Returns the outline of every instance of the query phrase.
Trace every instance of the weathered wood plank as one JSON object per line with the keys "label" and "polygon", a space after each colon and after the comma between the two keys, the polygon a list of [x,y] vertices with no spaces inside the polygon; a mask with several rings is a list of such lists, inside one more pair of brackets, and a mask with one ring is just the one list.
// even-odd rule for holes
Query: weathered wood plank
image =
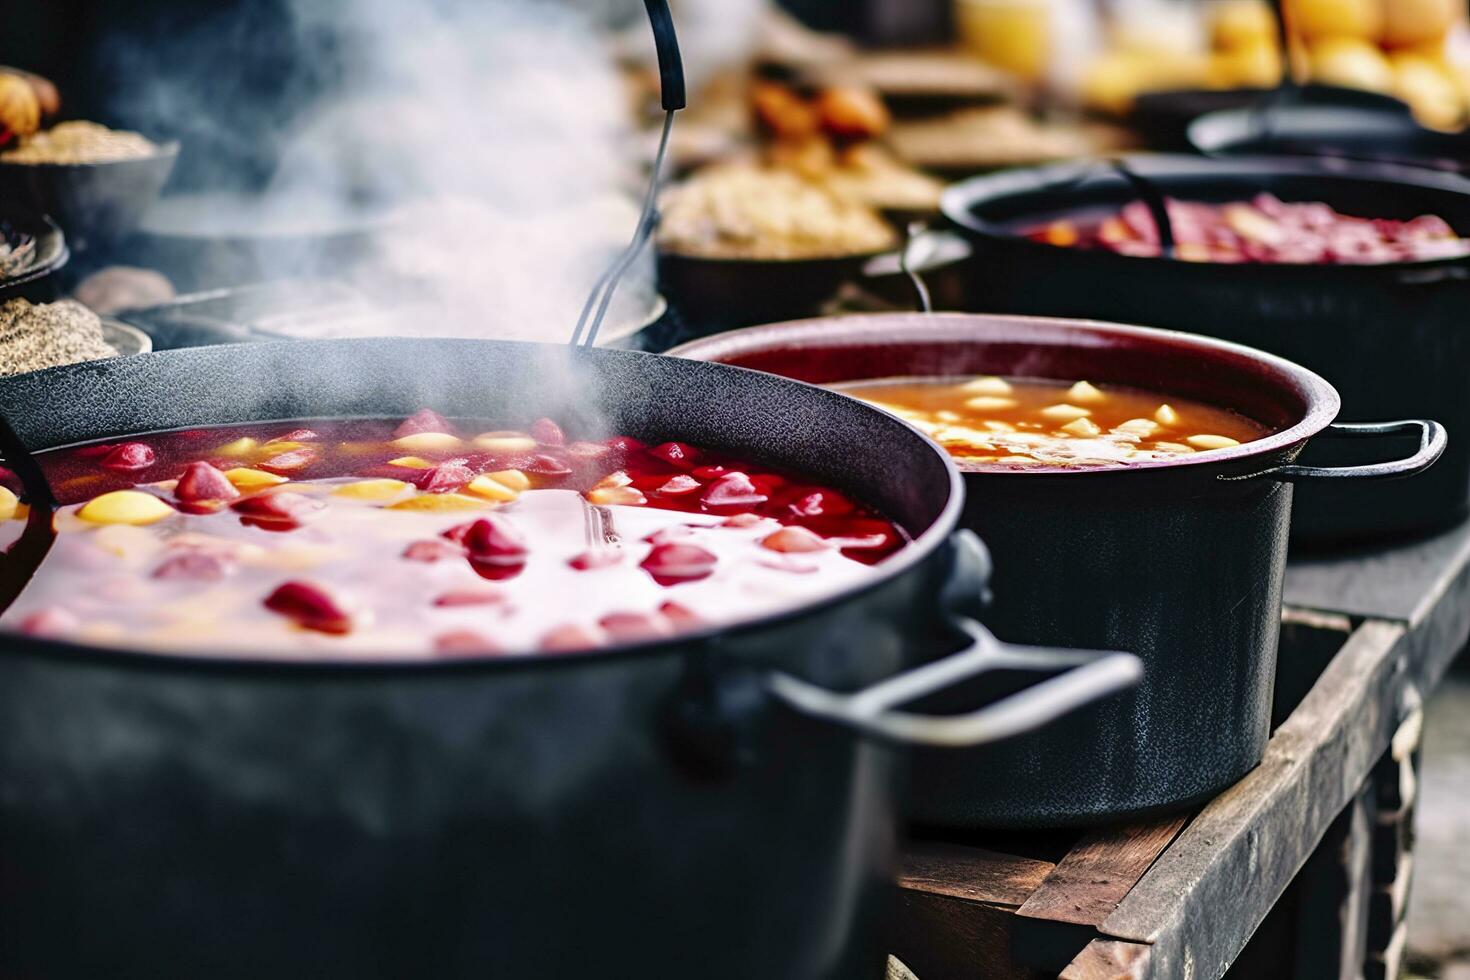
{"label": "weathered wood plank", "polygon": [[[1275,732],[1261,766],[1209,804],[1103,923],[1100,930],[1109,937],[1154,945],[1149,966],[1150,976],[1172,977],[1191,974],[1199,980],[1221,976],[1317,845],[1330,824],[1356,794],[1401,721],[1399,688],[1407,682],[1400,651],[1406,632],[1402,625],[1370,621],[1359,627],[1293,715]],[[1230,916],[1206,914],[1206,910],[1231,908]]]}
{"label": "weathered wood plank", "polygon": [[1100,925],[1176,836],[1188,820],[1188,815],[1177,815],[1149,822],[1096,831],[1086,836],[1056,866],[1019,908],[1018,916],[1092,926]]}
{"label": "weathered wood plank", "polygon": [[902,856],[898,884],[903,889],[975,902],[1013,907],[1020,906],[1046,879],[1056,866],[1051,862],[989,851],[980,848],[937,843],[918,843],[909,845]]}
{"label": "weathered wood plank", "polygon": [[1014,908],[962,900],[949,896],[901,889],[892,909],[888,931],[890,952],[909,967],[920,980],[1034,980],[1036,973],[1013,964],[1011,926],[1014,920]]}
{"label": "weathered wood plank", "polygon": [[1150,946],[1111,940],[1094,940],[1060,973],[1059,980],[1136,980],[1145,976],[1150,954]]}
{"label": "weathered wood plank", "polygon": [[1465,524],[1428,539],[1370,552],[1341,555],[1296,557],[1289,563],[1284,586],[1284,601],[1291,606],[1346,614],[1351,616],[1404,622],[1416,626],[1470,575],[1470,524]]}

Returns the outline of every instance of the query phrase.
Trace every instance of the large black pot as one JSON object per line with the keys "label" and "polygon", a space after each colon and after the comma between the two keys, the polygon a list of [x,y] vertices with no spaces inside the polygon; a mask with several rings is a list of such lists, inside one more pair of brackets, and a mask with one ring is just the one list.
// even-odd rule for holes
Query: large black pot
{"label": "large black pot", "polygon": [[964,525],[982,534],[996,561],[992,602],[982,617],[1005,640],[1085,646],[1126,644],[1144,660],[1145,676],[1137,690],[1008,744],[950,754],[920,753],[910,811],[919,821],[955,827],[1080,825],[1181,806],[1215,795],[1259,763],[1268,734],[1293,483],[1383,477],[1423,470],[1444,450],[1444,432],[1432,423],[1401,423],[1424,442],[1412,458],[1397,464],[1326,470],[1292,464],[1311,437],[1375,435],[1358,427],[1329,426],[1339,408],[1336,392],[1318,376],[1279,358],[1206,338],[1132,327],[1018,317],[897,314],[833,318],[739,330],[674,349],[673,354],[753,368],[821,385],[879,377],[985,375],[1078,379],[1143,388],[1232,408],[1271,426],[1274,435],[1228,450],[1101,471],[967,470]]}
{"label": "large black pot", "polygon": [[[1470,439],[1458,434],[1470,432],[1470,332],[1462,321],[1470,300],[1470,258],[1375,266],[1235,265],[1176,261],[1046,245],[1018,236],[1016,229],[1081,209],[1116,207],[1137,197],[1130,183],[1105,167],[1071,164],[994,174],[953,186],[943,199],[945,216],[970,237],[975,249],[964,306],[966,310],[1093,318],[1200,332],[1273,352],[1319,372],[1341,392],[1344,418],[1352,420],[1416,417],[1439,419],[1455,436],[1442,464],[1422,479],[1389,487],[1345,483],[1302,488],[1292,525],[1296,540],[1322,545],[1432,530],[1456,522],[1470,510]],[[1130,168],[1170,196],[1214,202],[1247,199],[1264,190],[1287,200],[1323,201],[1345,213],[1401,219],[1434,212],[1470,236],[1470,182],[1451,175],[1385,165],[1286,158],[1205,159],[1189,157],[1140,157],[1128,161]],[[1343,462],[1354,458],[1313,449],[1309,460]]]}
{"label": "large black pot", "polygon": [[[969,594],[980,586],[972,543],[957,568],[949,540],[962,506],[959,476],[938,448],[905,425],[840,396],[750,372],[626,352],[464,341],[337,341],[191,349],[66,368],[0,381],[0,410],[30,450],[162,428],[319,416],[401,415],[423,406],[522,426],[546,413],[587,434],[603,427],[647,439],[681,438],[789,465],[862,496],[901,523],[915,539],[872,584],[762,620],[594,654],[489,658],[453,663],[316,664],[114,652],[10,635],[0,647],[0,975],[48,978],[593,977],[844,978],[872,975],[881,963],[873,917],[885,893],[896,755],[880,742],[969,744],[1020,730],[1128,682],[1137,667],[1130,657],[1008,652],[964,620],[965,652],[896,674],[934,655],[930,632],[950,614],[938,594],[951,576]],[[1020,665],[1056,674],[1028,692],[955,717],[933,718],[894,709],[981,672]],[[10,461],[35,474],[11,443]]]}

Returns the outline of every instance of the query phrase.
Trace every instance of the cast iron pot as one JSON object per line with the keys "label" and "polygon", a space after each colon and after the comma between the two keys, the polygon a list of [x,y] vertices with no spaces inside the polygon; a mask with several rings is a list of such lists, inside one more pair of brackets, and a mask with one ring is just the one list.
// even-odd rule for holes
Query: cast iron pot
{"label": "cast iron pot", "polygon": [[[1121,256],[1110,252],[1049,246],[1019,237],[1015,230],[1083,209],[1115,208],[1137,196],[1128,182],[1106,168],[1069,164],[993,175],[955,185],[944,195],[944,213],[971,239],[976,251],[969,275],[965,310],[1085,317],[1193,331],[1258,347],[1297,362],[1323,375],[1342,395],[1344,418],[1352,420],[1417,417],[1438,419],[1453,433],[1470,432],[1470,332],[1462,321],[1470,302],[1470,257],[1429,262],[1366,266],[1234,265]],[[1217,202],[1247,199],[1264,190],[1290,201],[1322,201],[1348,214],[1404,219],[1432,212],[1470,236],[1470,183],[1456,176],[1388,165],[1291,158],[1138,157],[1127,161],[1130,169],[1170,196]],[[1461,520],[1470,508],[1470,439],[1456,437],[1442,465],[1422,479],[1392,487],[1342,481],[1302,489],[1293,523],[1296,540],[1320,546],[1434,530]],[[1363,461],[1332,450],[1309,450],[1313,462]]]}
{"label": "cast iron pot", "polygon": [[[1275,434],[1233,449],[1109,470],[1013,469],[993,466],[964,473],[967,500],[962,523],[984,537],[997,565],[985,621],[1004,640],[1080,646],[1123,644],[1143,657],[1146,677],[1134,693],[1082,711],[1064,722],[1005,745],[943,756],[925,752],[918,757],[910,813],[921,822],[957,827],[1074,825],[1182,806],[1213,796],[1259,763],[1268,734],[1292,488],[1299,481],[1385,478],[1426,469],[1444,450],[1445,432],[1433,422],[1337,427],[1338,396],[1321,377],[1279,358],[1228,343],[1157,330],[1084,322],[996,316],[897,314],[832,318],[734,331],[677,348],[671,354],[759,369],[820,385],[880,377],[994,375],[1087,380],[1141,388],[1229,407],[1270,426]],[[1422,441],[1413,456],[1395,463],[1336,469],[1292,465],[1309,438],[1331,436],[1359,437],[1411,430]]]}
{"label": "cast iron pot", "polygon": [[[972,597],[982,578],[973,541],[949,544],[963,502],[959,476],[937,447],[900,422],[837,395],[752,372],[646,355],[509,343],[381,340],[248,345],[167,352],[54,370],[0,381],[0,411],[30,451],[163,428],[320,416],[399,416],[428,405],[450,416],[492,417],[520,427],[545,414],[589,435],[601,427],[647,439],[681,438],[789,465],[862,496],[900,522],[915,539],[870,585],[736,626],[595,653],[373,666],[122,653],[10,635],[0,649],[0,975],[53,978],[592,977],[844,978],[873,975],[881,965],[874,916],[885,894],[896,755],[878,742],[971,744],[1038,724],[1137,675],[1133,657],[1006,650],[964,619],[965,652],[913,668],[936,651],[925,635],[950,614],[938,595],[948,578]],[[1027,692],[951,718],[901,712],[896,706],[988,671],[1021,667],[1056,673]],[[36,485],[37,468],[11,439],[6,457]]]}

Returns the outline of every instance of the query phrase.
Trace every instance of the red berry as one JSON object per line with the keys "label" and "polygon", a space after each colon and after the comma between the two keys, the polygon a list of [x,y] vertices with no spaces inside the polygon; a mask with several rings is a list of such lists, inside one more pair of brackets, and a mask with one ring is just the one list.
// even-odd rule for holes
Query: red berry
{"label": "red berry", "polygon": [[238,490],[219,469],[205,462],[195,462],[188,465],[176,485],[174,492],[176,497],[182,502],[217,501],[237,499],[240,495]]}
{"label": "red berry", "polygon": [[467,466],[467,460],[453,458],[430,468],[421,470],[411,476],[411,481],[420,490],[430,493],[444,493],[460,489],[476,477],[476,472]]}
{"label": "red berry", "polygon": [[532,438],[542,445],[555,446],[562,446],[565,442],[565,437],[559,426],[553,421],[547,418],[541,418],[532,424],[529,431]]}
{"label": "red berry", "polygon": [[285,475],[301,471],[315,462],[319,455],[317,448],[307,446],[276,455],[258,464],[258,468],[279,475]]}
{"label": "red berry", "polygon": [[708,510],[727,511],[736,509],[747,510],[754,508],[768,499],[766,494],[761,493],[746,474],[739,472],[730,472],[721,477],[708,487],[700,500]]}
{"label": "red berry", "polygon": [[695,613],[680,604],[672,602],[665,602],[659,607],[659,611],[672,626],[678,630],[696,629],[704,625],[705,621]]}
{"label": "red berry", "polygon": [[156,454],[152,448],[142,443],[131,442],[115,446],[103,459],[101,465],[106,468],[121,473],[133,472],[146,469],[156,462]]}
{"label": "red berry", "polygon": [[687,495],[701,489],[702,485],[699,481],[687,475],[680,475],[671,478],[656,488],[653,492],[661,496],[680,497]]}
{"label": "red berry", "polygon": [[679,469],[688,470],[698,465],[699,451],[693,447],[679,442],[667,442],[649,450],[649,455],[662,460]]}
{"label": "red berry", "polygon": [[403,421],[395,430],[393,434],[394,438],[401,438],[405,436],[426,432],[454,434],[454,428],[441,414],[429,409],[422,409]]}
{"label": "red berry", "polygon": [[288,581],[280,586],[264,600],[264,607],[293,620],[300,627],[330,634],[344,634],[350,632],[352,626],[350,616],[337,601],[324,590],[316,585],[300,581]]}
{"label": "red berry", "polygon": [[696,545],[676,543],[656,544],[640,565],[659,585],[667,586],[704,579],[713,573],[717,560],[714,554]]}
{"label": "red berry", "polygon": [[238,500],[230,506],[241,515],[242,523],[270,530],[288,530],[299,526],[314,517],[326,508],[326,503],[305,495],[289,492],[269,492]]}

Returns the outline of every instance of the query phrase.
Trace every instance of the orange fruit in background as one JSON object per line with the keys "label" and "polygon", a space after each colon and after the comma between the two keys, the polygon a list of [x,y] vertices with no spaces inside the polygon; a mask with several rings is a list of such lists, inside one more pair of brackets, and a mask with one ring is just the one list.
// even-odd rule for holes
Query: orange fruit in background
{"label": "orange fruit in background", "polygon": [[1280,82],[1283,69],[1281,59],[1274,43],[1258,41],[1247,45],[1215,53],[1211,57],[1210,79],[1213,84],[1219,87],[1271,88]]}
{"label": "orange fruit in background", "polygon": [[1421,124],[1434,128],[1454,129],[1463,121],[1464,105],[1460,92],[1450,74],[1439,64],[1432,60],[1413,53],[1396,53],[1390,58],[1394,74],[1393,94],[1408,104]]}
{"label": "orange fruit in background", "polygon": [[34,134],[40,127],[41,106],[32,86],[20,76],[8,73],[0,73],[0,136],[6,131],[22,137]]}
{"label": "orange fruit in background", "polygon": [[[1382,33],[1384,22],[1384,10],[1380,0],[1287,0],[1286,7],[1289,23],[1293,32],[1309,40],[1332,38],[1356,38],[1375,41]],[[1386,4],[1397,4],[1403,0],[1386,0]]]}
{"label": "orange fruit in background", "polygon": [[1274,13],[1266,0],[1225,0],[1212,6],[1210,10],[1210,36],[1212,46],[1221,51],[1233,51],[1264,44],[1275,47],[1278,33]]}
{"label": "orange fruit in background", "polygon": [[1312,82],[1386,93],[1394,87],[1394,72],[1386,56],[1376,46],[1362,39],[1345,37],[1328,37],[1310,44],[1310,77]]}
{"label": "orange fruit in background", "polygon": [[1383,0],[1384,15],[1382,33],[1383,42],[1392,46],[1404,46],[1432,42],[1437,38],[1442,41],[1456,20],[1465,14],[1465,0]]}

